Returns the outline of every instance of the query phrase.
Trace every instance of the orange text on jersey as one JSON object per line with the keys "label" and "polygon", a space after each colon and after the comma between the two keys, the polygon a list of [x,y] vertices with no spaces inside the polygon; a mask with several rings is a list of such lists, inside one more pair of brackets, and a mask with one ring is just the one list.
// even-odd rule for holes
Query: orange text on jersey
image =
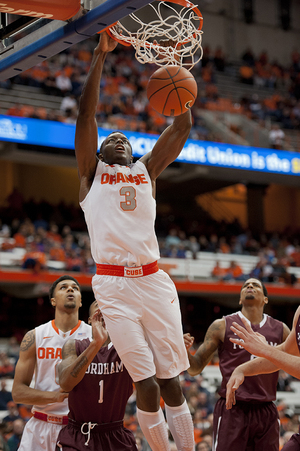
{"label": "orange text on jersey", "polygon": [[61,359],[62,357],[62,350],[61,348],[47,347],[39,347],[38,350],[37,354],[39,359]]}
{"label": "orange text on jersey", "polygon": [[145,174],[138,174],[135,176],[131,175],[133,174],[126,175],[120,172],[118,172],[115,174],[103,173],[101,177],[101,184],[105,184],[110,183],[108,184],[127,183],[133,183],[137,185],[142,184],[147,184],[148,182],[145,178]]}

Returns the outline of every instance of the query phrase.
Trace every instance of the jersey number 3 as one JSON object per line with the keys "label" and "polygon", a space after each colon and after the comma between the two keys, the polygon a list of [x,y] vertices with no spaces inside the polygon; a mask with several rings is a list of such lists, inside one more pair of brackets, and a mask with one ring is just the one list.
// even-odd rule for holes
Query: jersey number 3
{"label": "jersey number 3", "polygon": [[135,210],[136,206],[136,189],[131,186],[127,186],[129,187],[122,187],[120,190],[120,194],[121,196],[125,196],[125,200],[124,202],[120,202],[120,206],[122,210],[127,211],[131,211]]}

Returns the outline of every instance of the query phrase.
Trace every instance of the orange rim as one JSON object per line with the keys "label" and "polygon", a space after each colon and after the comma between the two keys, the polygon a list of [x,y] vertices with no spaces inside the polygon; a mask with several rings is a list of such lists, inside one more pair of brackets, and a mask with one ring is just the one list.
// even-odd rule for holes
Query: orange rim
{"label": "orange rim", "polygon": [[111,33],[110,28],[111,28],[116,25],[117,25],[118,22],[116,22],[110,25],[110,26],[105,28],[97,33],[98,34],[100,34],[106,31],[111,38],[116,41],[125,46],[130,46],[132,45],[124,41],[118,39],[114,37],[115,36]]}
{"label": "orange rim", "polygon": [[[170,3],[181,5],[181,6],[190,8],[196,13],[199,18],[200,22],[199,25],[198,30],[201,31],[203,24],[203,18],[201,13],[197,6],[187,0],[169,0]],[[110,30],[110,28],[111,28],[117,24],[117,22],[114,23],[100,32],[99,33],[106,31],[112,39],[125,46],[130,46],[132,45],[128,43],[121,39],[114,37]],[[186,44],[190,40],[186,40],[179,43],[178,44],[180,47],[182,44]],[[150,48],[150,45],[146,40],[145,45]]]}

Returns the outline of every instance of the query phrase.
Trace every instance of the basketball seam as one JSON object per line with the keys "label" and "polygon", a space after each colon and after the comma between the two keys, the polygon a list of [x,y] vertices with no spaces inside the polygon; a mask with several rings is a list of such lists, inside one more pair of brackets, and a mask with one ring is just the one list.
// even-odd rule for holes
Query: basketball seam
{"label": "basketball seam", "polygon": [[[183,109],[181,100],[175,83],[173,80],[173,78],[179,73],[180,69],[180,66],[178,70],[178,71],[174,76],[174,77],[172,76],[169,71],[167,67],[165,68],[171,79],[176,91],[176,93],[178,97],[179,102],[181,110],[181,114],[183,113]],[[163,113],[164,112],[166,104],[165,102],[165,105],[163,109]]]}
{"label": "basketball seam", "polygon": [[[155,101],[161,102],[165,96],[161,97],[159,93],[163,94],[168,91],[164,102],[158,111],[165,116],[167,105],[169,110],[167,116],[175,116],[175,109],[176,111],[176,116],[185,112],[188,108],[186,107],[187,103],[195,102],[197,95],[191,92],[197,90],[197,84],[193,76],[190,74],[176,80],[182,68],[180,66],[176,68],[176,73],[172,74],[168,67],[164,67],[165,76],[151,76],[149,82],[153,81],[159,85],[160,83],[164,83],[164,86],[158,88],[153,86],[151,94],[147,93],[148,101]],[[175,95],[174,100],[176,103],[176,96],[178,103],[176,107],[168,106],[168,104],[170,97]],[[191,95],[186,97],[191,99],[185,101],[181,96],[184,95],[182,89]],[[186,81],[188,86],[182,86]],[[190,79],[192,83],[188,83]]]}
{"label": "basketball seam", "polygon": [[[165,108],[168,101],[169,97],[175,89],[178,96],[180,102],[181,108],[181,113],[182,111],[182,105],[181,100],[178,93],[178,89],[182,89],[187,91],[191,94],[194,99],[196,99],[196,95],[195,97],[192,92],[188,89],[184,87],[181,87],[177,88],[176,86],[171,90],[169,91],[165,102],[162,110],[162,114],[164,114]],[[164,86],[156,91],[150,96],[148,100],[150,101],[151,97],[156,94],[161,90],[165,88],[166,86]],[[168,86],[170,85],[166,85]]]}
{"label": "basketball seam", "polygon": [[[151,97],[158,93],[160,91],[164,89],[170,87],[168,86],[174,85],[174,83],[170,83],[167,85],[163,86],[163,87],[158,89],[149,96],[148,99],[149,101],[151,98]],[[178,89],[185,89],[185,90],[190,92],[194,98],[194,99],[196,98],[190,90],[184,86],[178,86]],[[174,89],[176,88],[176,84],[174,88]]]}

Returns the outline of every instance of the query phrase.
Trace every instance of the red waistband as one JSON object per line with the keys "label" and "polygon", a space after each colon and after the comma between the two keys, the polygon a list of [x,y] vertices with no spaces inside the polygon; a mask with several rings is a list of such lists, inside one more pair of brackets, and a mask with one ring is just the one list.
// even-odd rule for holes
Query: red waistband
{"label": "red waistband", "polygon": [[97,269],[96,273],[99,275],[107,275],[120,277],[124,277],[133,278],[140,277],[152,274],[158,271],[159,269],[157,261],[154,262],[147,265],[136,267],[131,267],[112,265],[100,264],[96,264]]}
{"label": "red waistband", "polygon": [[67,425],[68,423],[68,417],[66,416],[55,415],[51,414],[47,414],[40,412],[35,411],[33,416],[38,419],[43,421],[55,424],[62,425]]}

